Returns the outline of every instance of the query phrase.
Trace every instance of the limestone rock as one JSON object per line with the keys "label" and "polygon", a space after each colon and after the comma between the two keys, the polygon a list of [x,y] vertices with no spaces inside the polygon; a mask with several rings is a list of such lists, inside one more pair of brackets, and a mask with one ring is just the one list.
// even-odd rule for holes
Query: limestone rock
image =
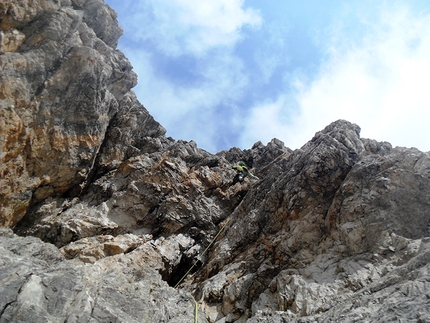
{"label": "limestone rock", "polygon": [[[410,241],[414,254],[410,260],[400,264],[393,260],[385,262],[380,266],[374,266],[374,261],[361,259],[357,262],[341,261],[343,274],[350,277],[346,282],[340,279],[328,281],[323,284],[297,276],[281,283],[281,287],[285,289],[280,299],[273,300],[272,305],[277,302],[291,302],[290,310],[284,311],[261,310],[263,303],[268,304],[271,294],[268,290],[265,297],[259,298],[259,309],[255,316],[247,322],[260,323],[266,322],[279,323],[287,321],[292,322],[327,322],[340,321],[344,322],[407,321],[426,322],[430,320],[430,314],[428,310],[430,285],[428,278],[430,267],[429,249],[430,243],[429,237],[419,241]],[[295,311],[299,311],[302,317],[297,318]],[[347,283],[355,287],[356,291],[351,290]],[[292,289],[296,289],[294,293],[287,292]],[[335,270],[329,266],[326,270]],[[312,307],[320,305],[316,310]],[[313,311],[312,315],[306,314]]]}
{"label": "limestone rock", "polygon": [[[118,37],[122,32],[116,21],[114,12],[101,1],[50,1],[0,1],[1,25],[1,46],[0,63],[2,67],[0,78],[0,116],[1,120],[0,135],[0,198],[2,205],[0,212],[0,225],[14,227],[25,214],[29,206],[50,197],[60,196],[66,193],[76,196],[94,175],[97,164],[123,160],[135,154],[143,144],[146,137],[164,134],[164,130],[137,101],[130,89],[136,85],[136,77],[127,59],[115,48]],[[120,136],[121,144],[118,150],[108,151],[110,141],[130,125],[134,128],[130,135]]]}
{"label": "limestone rock", "polygon": [[[211,154],[197,147],[196,143],[164,137],[166,130],[155,121],[131,90],[137,79],[128,60],[115,48],[122,31],[116,20],[116,14],[101,0],[62,0],[0,1],[0,221],[0,226],[14,229],[0,228],[0,322],[190,322],[194,320],[195,298],[199,308],[199,322],[283,322],[430,321],[429,285],[430,263],[430,154],[360,137],[360,127],[345,120],[334,121],[301,148],[293,151],[276,138],[266,145],[260,142],[245,150],[236,148]],[[243,183],[235,183],[232,166],[242,160],[259,179],[246,178]]]}
{"label": "limestone rock", "polygon": [[13,30],[4,30],[6,31],[1,30],[0,33],[0,52],[12,52],[16,51],[23,42],[25,39],[25,35],[21,32],[15,29],[11,29]]}
{"label": "limestone rock", "polygon": [[105,235],[93,236],[81,239],[76,242],[71,243],[60,249],[60,250],[68,260],[76,258],[84,262],[93,263],[98,260],[110,256],[131,252],[151,239],[151,235],[137,236],[130,234],[120,235],[115,237],[110,235]]}
{"label": "limestone rock", "polygon": [[36,238],[28,237],[24,238],[15,236],[11,231],[0,228],[1,263],[0,278],[2,282],[0,286],[0,296],[1,322],[110,322],[192,322],[194,317],[194,301],[191,295],[183,291],[174,290],[161,280],[159,275],[143,261],[142,257],[132,253],[119,255],[103,259],[91,265],[64,259],[59,251],[54,246],[42,242]]}
{"label": "limestone rock", "polygon": [[[314,138],[299,150],[292,152],[288,157],[275,160],[264,178],[255,184],[232,214],[224,235],[217,243],[205,266],[194,275],[194,283],[190,282],[185,288],[194,292],[198,300],[217,310],[219,321],[223,316],[227,320],[244,322],[255,314],[267,315],[267,322],[271,322],[273,313],[282,311],[279,321],[300,317],[310,317],[309,322],[318,314],[327,312],[327,319],[321,314],[322,320],[336,320],[328,310],[353,296],[361,303],[361,290],[377,280],[383,282],[385,273],[396,268],[405,268],[405,262],[414,257],[418,257],[416,245],[425,245],[424,237],[429,236],[430,206],[428,202],[430,183],[428,172],[430,162],[428,154],[413,149],[395,148],[382,144],[383,149],[368,149],[368,141],[360,139],[358,126],[339,120],[316,134]],[[417,310],[427,301],[423,294],[408,304]],[[399,317],[408,319],[411,313],[399,311]],[[408,285],[408,279],[399,278],[396,283]],[[228,274],[241,263],[240,269],[234,269],[235,275]],[[364,305],[360,305],[358,311],[364,311]],[[373,313],[371,317],[376,318],[378,314]],[[389,281],[386,286],[395,285]]]}

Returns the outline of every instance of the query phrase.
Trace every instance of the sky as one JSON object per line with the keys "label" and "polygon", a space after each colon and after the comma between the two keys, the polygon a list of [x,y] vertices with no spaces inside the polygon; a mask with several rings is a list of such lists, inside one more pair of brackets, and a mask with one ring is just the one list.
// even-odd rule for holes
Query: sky
{"label": "sky", "polygon": [[166,128],[167,134],[177,140],[195,141],[199,147],[213,153],[235,147],[248,150],[257,141],[267,144],[273,137],[281,140],[291,149],[300,148],[318,132],[335,120],[344,119],[360,125],[361,137],[390,142],[394,146],[415,147],[423,151],[430,151],[430,0],[389,1],[367,0],[203,0],[105,0],[118,14],[118,21],[124,32],[117,47],[126,54],[138,76],[138,84],[134,89],[139,100],[156,120]]}

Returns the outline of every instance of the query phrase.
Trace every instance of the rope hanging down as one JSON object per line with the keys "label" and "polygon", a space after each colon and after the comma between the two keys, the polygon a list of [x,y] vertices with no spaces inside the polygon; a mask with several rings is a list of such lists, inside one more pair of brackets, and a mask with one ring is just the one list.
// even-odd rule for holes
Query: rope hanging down
{"label": "rope hanging down", "polygon": [[175,288],[180,285],[185,278],[197,264],[208,250],[211,246],[216,240],[227,224],[229,222],[230,218],[227,219],[227,220],[220,229],[214,238],[206,248],[203,252],[203,253],[198,256],[196,261],[195,261],[191,267],[185,274],[178,282],[174,287]]}
{"label": "rope hanging down", "polygon": [[197,302],[197,301],[194,300],[195,304],[195,312],[194,316],[195,318],[195,322],[193,323],[198,323],[198,312],[199,306]]}

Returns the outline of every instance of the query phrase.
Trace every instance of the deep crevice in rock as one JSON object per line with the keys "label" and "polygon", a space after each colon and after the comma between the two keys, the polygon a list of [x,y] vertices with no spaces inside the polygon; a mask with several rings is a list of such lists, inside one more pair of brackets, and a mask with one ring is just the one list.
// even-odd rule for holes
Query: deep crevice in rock
{"label": "deep crevice in rock", "polygon": [[188,271],[188,275],[194,274],[202,265],[202,262],[196,258],[197,259],[185,257],[183,256],[181,259],[180,263],[175,269],[169,277],[163,279],[172,287],[175,287],[178,282],[182,281],[181,280]]}

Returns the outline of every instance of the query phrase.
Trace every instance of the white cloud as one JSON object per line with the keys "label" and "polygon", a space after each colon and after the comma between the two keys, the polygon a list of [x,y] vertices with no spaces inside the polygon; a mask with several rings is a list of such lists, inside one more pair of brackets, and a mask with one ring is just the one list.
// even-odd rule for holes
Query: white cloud
{"label": "white cloud", "polygon": [[289,129],[285,115],[286,114],[284,110],[287,108],[288,102],[286,96],[281,96],[274,102],[266,101],[257,106],[254,107],[248,115],[244,124],[245,128],[242,134],[240,145],[241,147],[250,148],[255,142],[260,141],[265,143],[276,137],[279,138],[281,137],[278,135],[287,133]]}
{"label": "white cloud", "polygon": [[213,152],[217,151],[216,144],[213,140],[222,125],[228,122],[234,122],[237,112],[233,107],[225,119],[220,118],[216,110],[219,105],[231,106],[238,97],[243,95],[244,89],[248,83],[248,78],[244,72],[241,60],[233,55],[221,54],[213,56],[211,60],[202,62],[206,66],[201,71],[203,81],[195,85],[183,86],[177,83],[173,83],[159,75],[159,73],[154,67],[151,60],[151,55],[142,51],[138,53],[132,49],[123,49],[133,63],[134,69],[138,75],[138,84],[135,90],[140,100],[154,117],[158,121],[167,129],[167,135],[172,136],[176,139],[195,140],[199,146]]}
{"label": "white cloud", "polygon": [[261,18],[258,13],[250,9],[243,10],[243,0],[207,0],[203,1],[185,0],[152,0],[134,4],[138,8],[134,15],[140,18],[127,22],[135,26],[135,39],[150,40],[169,55],[177,56],[185,54],[201,55],[214,48],[221,46],[232,46],[240,39],[241,35],[240,31],[244,26],[257,27],[261,24]]}
{"label": "white cloud", "polygon": [[[243,62],[234,52],[234,46],[241,38],[243,34],[241,29],[245,27],[257,27],[262,23],[258,12],[243,8],[243,0],[207,0],[203,1],[181,0],[128,1],[127,14],[122,23],[127,36],[134,40],[121,48],[130,60],[138,77],[138,84],[135,90],[139,99],[154,117],[158,121],[167,129],[167,134],[177,139],[195,140],[199,146],[214,152],[218,149],[212,138],[216,137],[221,125],[227,122],[234,122],[234,119],[220,117],[219,107],[234,105],[234,101],[241,97],[249,81],[248,75],[244,69]],[[189,59],[195,63],[195,71],[198,76],[198,82],[194,79],[180,80],[170,76],[181,73],[172,66],[171,75],[163,75],[157,64],[162,64],[173,59],[176,65],[182,64],[181,68],[189,72]],[[162,53],[159,60],[153,59]],[[233,108],[231,114],[235,114]]]}
{"label": "white cloud", "polygon": [[[391,142],[394,146],[414,146],[425,151],[430,150],[430,128],[427,123],[430,118],[430,92],[427,87],[430,82],[430,15],[413,14],[404,7],[389,8],[385,7],[376,22],[366,22],[366,31],[361,39],[351,39],[348,35],[338,31],[326,44],[328,56],[321,66],[319,74],[308,83],[300,79],[290,80],[295,89],[293,101],[286,100],[284,95],[274,102],[256,106],[247,123],[248,128],[244,135],[251,137],[258,125],[258,120],[262,120],[264,128],[272,134],[276,128],[278,133],[273,135],[284,141],[290,148],[298,148],[312,138],[315,133],[333,121],[342,118],[358,124],[362,129],[362,137]],[[294,103],[300,107],[300,114],[290,117],[291,126],[283,126],[279,120]],[[251,144],[254,139],[242,139]],[[268,114],[263,118],[265,109]]]}

